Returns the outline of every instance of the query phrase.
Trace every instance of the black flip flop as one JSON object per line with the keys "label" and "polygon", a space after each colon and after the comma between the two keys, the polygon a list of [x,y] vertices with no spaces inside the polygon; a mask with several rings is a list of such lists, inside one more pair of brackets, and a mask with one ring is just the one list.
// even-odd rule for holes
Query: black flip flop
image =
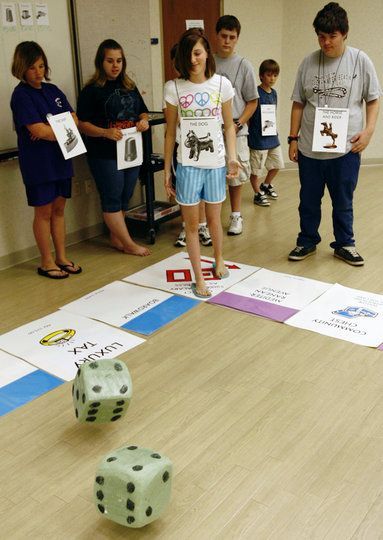
{"label": "black flip flop", "polygon": [[60,264],[56,263],[59,268],[69,274],[78,274],[82,272],[82,268],[79,266],[77,270],[74,270],[75,263],[72,261],[71,260],[69,264]]}
{"label": "black flip flop", "polygon": [[58,268],[48,269],[46,270],[40,267],[38,267],[37,272],[40,276],[43,276],[52,279],[64,279],[69,277],[68,273],[64,275],[55,275],[51,273],[53,272],[58,272],[59,270]]}

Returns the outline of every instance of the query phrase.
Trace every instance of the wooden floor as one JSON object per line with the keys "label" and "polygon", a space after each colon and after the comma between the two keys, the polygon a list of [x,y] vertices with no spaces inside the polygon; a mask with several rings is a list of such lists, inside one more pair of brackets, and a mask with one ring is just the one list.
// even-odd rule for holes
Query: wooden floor
{"label": "wooden floor", "polygon": [[[70,382],[0,419],[0,539],[25,539],[213,539],[379,539],[383,538],[383,352],[284,325],[219,307],[202,304],[149,338],[145,344],[121,356],[128,364],[134,383],[134,396],[126,418],[119,423],[101,426],[77,424],[73,414]],[[383,269],[382,166],[362,168],[355,202],[355,226],[357,247],[366,260],[364,268],[354,268],[334,258],[328,245],[332,238],[331,212],[327,195],[323,207],[322,241],[315,256],[300,262],[287,262],[287,253],[294,247],[298,228],[298,184],[296,171],[283,171],[276,180],[280,198],[269,208],[254,207],[249,186],[245,187],[243,209],[245,228],[242,237],[224,237],[226,259],[383,294]],[[104,236],[69,248],[70,257],[84,266],[84,273],[59,283],[36,276],[36,260],[0,272],[1,333],[55,311],[60,306],[110,282],[123,277],[174,253],[173,241],[178,231],[178,220],[163,225],[148,259],[124,255],[110,249]],[[162,518],[140,530],[127,529],[100,517],[91,498],[95,469],[104,453],[127,443],[150,447],[169,456],[176,468],[171,503]],[[229,213],[227,202],[222,213],[225,227]]]}

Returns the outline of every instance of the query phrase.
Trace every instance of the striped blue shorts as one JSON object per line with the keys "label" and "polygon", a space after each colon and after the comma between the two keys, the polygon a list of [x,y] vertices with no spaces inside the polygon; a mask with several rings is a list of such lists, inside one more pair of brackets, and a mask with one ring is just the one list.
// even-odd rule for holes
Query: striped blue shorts
{"label": "striped blue shorts", "polygon": [[178,204],[186,206],[192,206],[197,204],[201,201],[208,203],[220,203],[224,201],[226,197],[226,167],[207,169],[190,166],[184,166],[178,162],[177,166],[176,195],[176,200]]}

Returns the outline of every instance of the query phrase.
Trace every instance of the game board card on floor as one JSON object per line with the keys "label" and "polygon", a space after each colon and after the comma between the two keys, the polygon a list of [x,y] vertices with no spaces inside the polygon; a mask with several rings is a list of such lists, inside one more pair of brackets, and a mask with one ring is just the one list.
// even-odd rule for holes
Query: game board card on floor
{"label": "game board card on floor", "polygon": [[199,304],[198,300],[191,299],[170,294],[166,292],[150,288],[138,286],[127,282],[115,281],[80,298],[61,307],[60,309],[107,323],[117,327],[148,335],[180,316]]}
{"label": "game board card on floor", "polygon": [[[186,252],[180,252],[140,271],[124,278],[125,281],[148,287],[158,288],[172,293],[182,295],[191,298],[195,298],[191,288],[194,278],[189,257]],[[210,257],[201,257],[201,265],[206,283],[213,297],[238,282],[250,275],[259,270],[259,267],[252,266],[230,261],[224,261],[229,274],[227,278],[223,279],[217,279],[213,266],[214,258]]]}
{"label": "game board card on floor", "polygon": [[63,383],[63,381],[45,372],[38,369],[21,359],[0,350],[0,416],[5,414],[27,403]]}
{"label": "game board card on floor", "polygon": [[373,347],[378,347],[383,341],[383,295],[348,288],[335,283],[331,288],[301,311],[287,320],[286,324],[362,345]]}
{"label": "game board card on floor", "polygon": [[79,366],[84,362],[116,357],[145,341],[141,338],[99,322],[64,311],[60,310],[18,328],[0,336],[0,348],[25,360],[37,367],[66,380],[72,380]]}
{"label": "game board card on floor", "polygon": [[298,276],[280,273],[261,268],[260,270],[211,299],[209,303],[220,305],[253,314],[269,318],[278,322],[282,322],[301,310],[332,286],[332,284],[322,282]]}

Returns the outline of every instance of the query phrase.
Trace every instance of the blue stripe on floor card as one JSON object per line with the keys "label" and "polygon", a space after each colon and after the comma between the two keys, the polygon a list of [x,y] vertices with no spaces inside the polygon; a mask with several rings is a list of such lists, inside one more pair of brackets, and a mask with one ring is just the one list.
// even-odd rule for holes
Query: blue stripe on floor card
{"label": "blue stripe on floor card", "polygon": [[141,334],[148,335],[156,331],[163,326],[174,320],[200,303],[200,301],[175,295],[161,303],[153,308],[138,316],[122,326],[122,328],[136,332]]}
{"label": "blue stripe on floor card", "polygon": [[36,370],[0,388],[0,416],[1,416],[23,405],[56,387],[64,383],[64,381],[45,372],[40,370]]}

